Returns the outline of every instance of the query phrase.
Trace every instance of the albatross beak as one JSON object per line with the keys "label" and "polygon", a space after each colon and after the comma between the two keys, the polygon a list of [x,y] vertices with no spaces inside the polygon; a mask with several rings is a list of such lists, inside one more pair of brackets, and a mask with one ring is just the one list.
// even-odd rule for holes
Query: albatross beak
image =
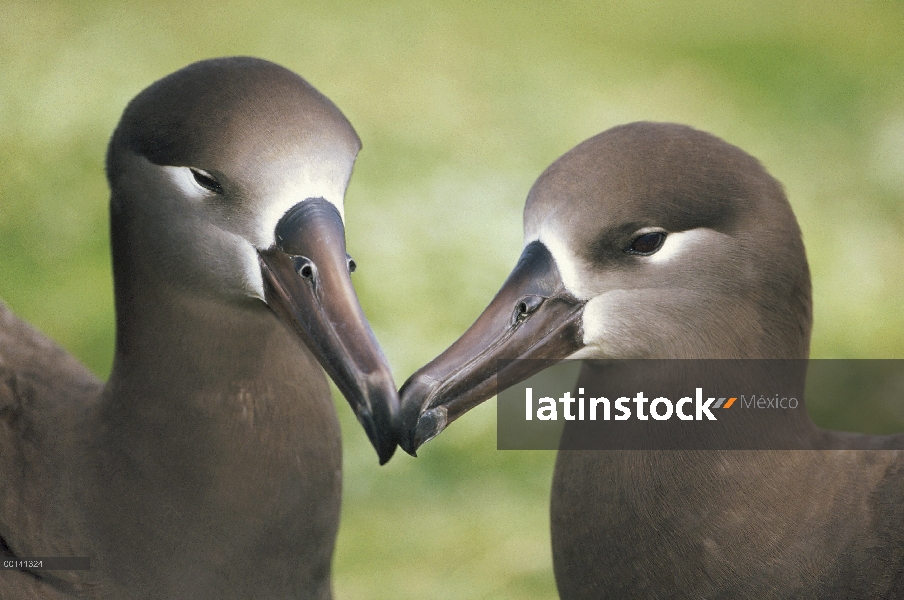
{"label": "albatross beak", "polygon": [[[538,241],[526,246],[517,265],[493,300],[472,326],[448,349],[410,377],[400,389],[401,405],[399,443],[406,452],[415,456],[416,449],[437,435],[451,422],[475,406],[497,394],[499,386],[510,387],[550,365],[547,361],[564,359],[582,347],[581,319],[585,302],[577,299],[566,290],[551,253]],[[511,362],[502,367],[498,361],[509,359],[537,359]]]}
{"label": "albatross beak", "polygon": [[285,214],[276,227],[277,245],[259,253],[266,301],[271,308],[302,340],[318,360],[348,401],[376,450],[382,465],[392,457],[396,446],[393,424],[397,418],[399,402],[389,365],[360,306],[350,278],[351,260],[346,253],[344,227],[337,209],[323,198],[304,200]]}

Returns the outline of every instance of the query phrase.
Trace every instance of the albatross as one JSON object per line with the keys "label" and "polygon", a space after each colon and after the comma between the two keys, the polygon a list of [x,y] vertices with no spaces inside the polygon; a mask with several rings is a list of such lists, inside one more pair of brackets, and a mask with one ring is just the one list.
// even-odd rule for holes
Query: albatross
{"label": "albatross", "polygon": [[5,560],[30,557],[87,557],[88,570],[0,569],[0,595],[4,598],[331,598],[330,568],[340,514],[341,450],[339,426],[325,371],[347,399],[384,464],[397,446],[391,426],[399,407],[390,368],[359,305],[349,274],[356,266],[344,247],[344,194],[361,144],[353,128],[336,106],[297,74],[265,60],[237,56],[194,63],[152,84],[129,103],[111,139],[107,153],[116,320],[115,358],[108,382],[101,383],[77,361],[0,305],[0,554]]}
{"label": "albatross", "polygon": [[[780,184],[753,157],[715,136],[678,124],[639,122],[616,127],[583,142],[550,165],[529,191],[524,212],[524,248],[519,262],[490,305],[453,345],[410,377],[401,388],[400,445],[411,454],[466,411],[501,391],[497,385],[512,385],[553,361],[570,358],[607,360],[608,368],[584,366],[576,386],[579,392],[619,374],[618,359],[777,359],[800,362],[808,357],[812,319],[810,278],[801,232]],[[559,450],[551,493],[551,528],[554,574],[562,600],[614,598],[904,598],[904,457],[901,436],[863,436],[820,430],[804,415],[787,424],[802,450]],[[651,421],[641,422],[643,432],[655,436]],[[543,359],[498,364],[498,359]]]}

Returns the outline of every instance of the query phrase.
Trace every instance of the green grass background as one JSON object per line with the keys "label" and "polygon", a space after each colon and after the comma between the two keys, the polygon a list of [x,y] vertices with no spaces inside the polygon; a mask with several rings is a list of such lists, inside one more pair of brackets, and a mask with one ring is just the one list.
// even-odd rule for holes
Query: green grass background
{"label": "green grass background", "polygon": [[[900,0],[729,3],[719,0],[583,2],[369,2],[260,0],[215,3],[190,0],[149,2],[0,0],[0,298],[104,377],[110,368],[114,334],[107,232],[107,190],[102,168],[106,142],[127,101],[151,82],[199,58],[246,53],[276,61],[305,76],[344,111],[364,142],[347,196],[349,249],[360,267],[354,278],[362,301],[400,382],[453,341],[470,324],[497,289],[520,254],[522,203],[532,182],[548,164],[580,141],[613,125],[641,119],[679,121],[714,133],[756,155],[785,186],[803,229],[812,269],[815,301],[814,357],[903,357],[904,343],[904,4]],[[554,598],[546,514],[553,452],[496,452],[494,402],[476,409],[423,449],[418,460],[400,454],[382,469],[343,400],[337,400],[346,442],[344,512],[334,571],[338,599],[477,598]]]}

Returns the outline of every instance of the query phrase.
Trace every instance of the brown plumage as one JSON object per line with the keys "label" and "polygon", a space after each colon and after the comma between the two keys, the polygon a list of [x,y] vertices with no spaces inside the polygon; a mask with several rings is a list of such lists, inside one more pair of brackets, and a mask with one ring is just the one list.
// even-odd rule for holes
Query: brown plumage
{"label": "brown plumage", "polygon": [[384,462],[396,445],[389,427],[398,403],[391,373],[354,295],[344,240],[343,195],[361,142],[340,111],[299,76],[273,63],[246,57],[198,62],[152,85],[129,104],[110,145],[107,164],[111,191],[111,228],[117,315],[117,342],[111,378],[103,385],[71,357],[3,309],[0,320],[0,554],[19,557],[88,556],[90,571],[0,570],[0,597],[7,599],[82,596],[93,598],[331,598],[330,567],[340,511],[341,449],[338,421],[323,368],[327,370],[351,404]]}
{"label": "brown plumage", "polygon": [[[800,231],[779,183],[751,156],[713,136],[681,125],[635,122],[606,131],[582,143],[551,165],[532,187],[525,209],[525,250],[515,270],[480,318],[452,347],[417,372],[402,387],[401,445],[411,453],[474,405],[496,394],[495,359],[507,359],[807,358],[812,320],[809,273]],[[899,450],[831,450],[851,446],[849,435],[821,431],[805,417],[794,422],[801,446],[824,449],[807,451],[559,451],[554,477],[551,506],[553,560],[558,589],[562,599],[641,598],[904,598],[904,454]],[[902,447],[902,436],[859,436],[858,447]],[[586,368],[576,386],[590,389],[613,371]],[[500,379],[512,383],[531,375],[531,368],[517,365],[501,370]]]}

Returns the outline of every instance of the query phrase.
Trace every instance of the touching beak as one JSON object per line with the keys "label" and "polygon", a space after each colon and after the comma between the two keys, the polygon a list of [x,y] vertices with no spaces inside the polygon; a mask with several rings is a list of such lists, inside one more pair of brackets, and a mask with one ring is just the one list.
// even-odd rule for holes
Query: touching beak
{"label": "touching beak", "polygon": [[[585,301],[578,300],[566,290],[552,255],[541,242],[532,242],[525,247],[517,265],[493,300],[473,325],[448,349],[409,378],[400,390],[402,408],[399,425],[399,443],[406,452],[415,456],[416,449],[437,435],[450,423],[472,408],[506,388],[526,379],[555,361],[564,359],[583,347],[581,321]],[[503,362],[512,359],[534,359]]]}
{"label": "touching beak", "polygon": [[273,311],[302,339],[349,402],[379,456],[380,464],[385,464],[394,453],[396,442],[393,425],[398,417],[399,401],[389,365],[360,306],[350,278],[354,263],[346,253],[344,226],[337,209],[323,198],[304,200],[294,207],[281,219],[276,228],[276,245],[265,251],[259,251],[266,301]]}

